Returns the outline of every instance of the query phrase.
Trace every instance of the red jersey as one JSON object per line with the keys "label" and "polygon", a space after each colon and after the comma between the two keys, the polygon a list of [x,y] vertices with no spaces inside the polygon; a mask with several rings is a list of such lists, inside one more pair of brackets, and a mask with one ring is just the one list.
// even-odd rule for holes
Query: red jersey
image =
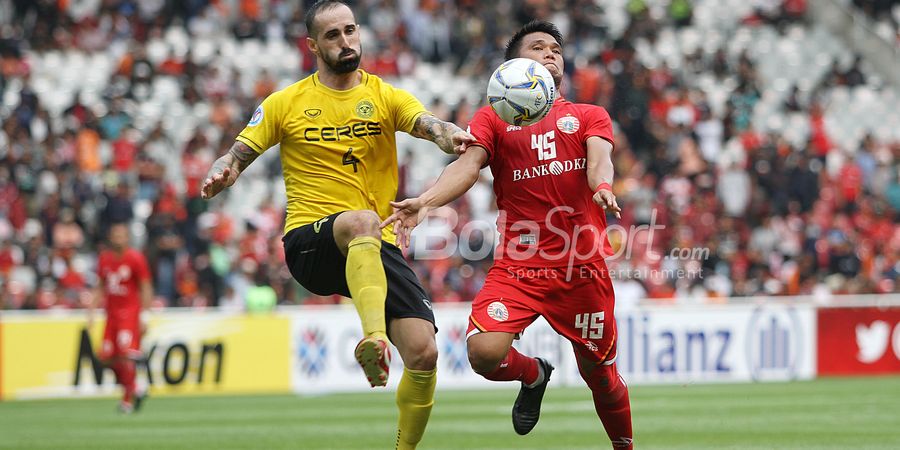
{"label": "red jersey", "polygon": [[100,253],[98,260],[98,275],[104,289],[106,300],[106,309],[111,317],[115,313],[137,313],[141,310],[140,287],[141,281],[150,280],[150,273],[145,256],[139,251],[129,248],[120,255],[114,251],[106,250]]}
{"label": "red jersey", "polygon": [[500,214],[497,224],[501,237],[495,256],[495,263],[534,267],[556,267],[593,262],[613,253],[606,235],[605,211],[592,201],[593,191],[587,181],[586,140],[593,135],[614,143],[611,119],[605,109],[595,105],[575,104],[558,97],[547,117],[534,125],[522,127],[506,124],[487,105],[476,112],[469,126],[470,132],[485,149],[494,179],[493,186]]}

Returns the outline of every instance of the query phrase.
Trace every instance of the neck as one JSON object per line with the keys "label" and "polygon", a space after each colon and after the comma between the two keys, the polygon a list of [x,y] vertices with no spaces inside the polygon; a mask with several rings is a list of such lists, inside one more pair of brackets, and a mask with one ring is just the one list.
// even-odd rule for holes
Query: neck
{"label": "neck", "polygon": [[[359,70],[344,74],[337,74],[326,69],[318,71],[318,78],[320,83],[329,88],[335,90],[348,90],[360,84],[363,76]],[[322,61],[319,62],[319,67],[326,67]]]}

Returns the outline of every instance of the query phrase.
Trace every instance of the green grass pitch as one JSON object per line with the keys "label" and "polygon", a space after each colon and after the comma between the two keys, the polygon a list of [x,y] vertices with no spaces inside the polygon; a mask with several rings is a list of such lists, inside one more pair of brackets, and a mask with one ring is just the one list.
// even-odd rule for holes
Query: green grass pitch
{"label": "green grass pitch", "polygon": [[[0,449],[382,449],[393,448],[396,415],[392,392],[311,396],[227,396],[150,398],[142,412],[132,416],[118,416],[114,399],[18,401],[0,403]],[[631,389],[636,448],[648,449],[850,449],[900,449],[900,377],[846,379],[836,378],[790,383],[724,385],[636,386]],[[509,412],[517,390],[510,385],[508,389],[469,391],[438,391],[432,418],[419,449],[602,449],[611,447],[594,413],[588,388],[548,389],[540,423],[530,435],[521,438],[513,432]]]}

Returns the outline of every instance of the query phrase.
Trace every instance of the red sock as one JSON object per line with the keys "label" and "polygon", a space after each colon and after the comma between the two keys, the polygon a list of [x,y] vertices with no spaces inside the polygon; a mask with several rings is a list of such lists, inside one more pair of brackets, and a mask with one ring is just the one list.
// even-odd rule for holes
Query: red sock
{"label": "red sock", "polygon": [[497,381],[521,381],[527,385],[533,384],[537,379],[539,375],[539,368],[537,360],[534,358],[525,356],[518,352],[514,347],[510,347],[508,354],[493,371],[482,375],[488,380]]}
{"label": "red sock", "polygon": [[614,449],[633,449],[633,436],[630,403],[627,386],[617,373],[616,376],[620,380],[612,393],[592,391],[596,411],[612,443]]}
{"label": "red sock", "polygon": [[582,370],[582,375],[591,390],[596,411],[612,443],[614,449],[633,449],[633,438],[630,403],[627,386],[617,371],[615,363],[596,366],[591,373],[585,374]]}
{"label": "red sock", "polygon": [[123,402],[127,403],[131,403],[133,399],[135,391],[135,381],[136,375],[135,364],[133,361],[123,360],[113,363],[113,369],[116,374],[118,382],[122,385],[124,389]]}

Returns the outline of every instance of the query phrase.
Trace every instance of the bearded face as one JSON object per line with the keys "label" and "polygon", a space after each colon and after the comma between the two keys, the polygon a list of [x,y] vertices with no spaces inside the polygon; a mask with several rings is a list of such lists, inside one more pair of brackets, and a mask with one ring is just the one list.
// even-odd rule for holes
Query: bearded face
{"label": "bearded face", "polygon": [[352,72],[358,69],[361,58],[360,52],[349,47],[341,48],[339,53],[335,56],[326,52],[323,52],[322,59],[331,71],[338,74],[344,74]]}

